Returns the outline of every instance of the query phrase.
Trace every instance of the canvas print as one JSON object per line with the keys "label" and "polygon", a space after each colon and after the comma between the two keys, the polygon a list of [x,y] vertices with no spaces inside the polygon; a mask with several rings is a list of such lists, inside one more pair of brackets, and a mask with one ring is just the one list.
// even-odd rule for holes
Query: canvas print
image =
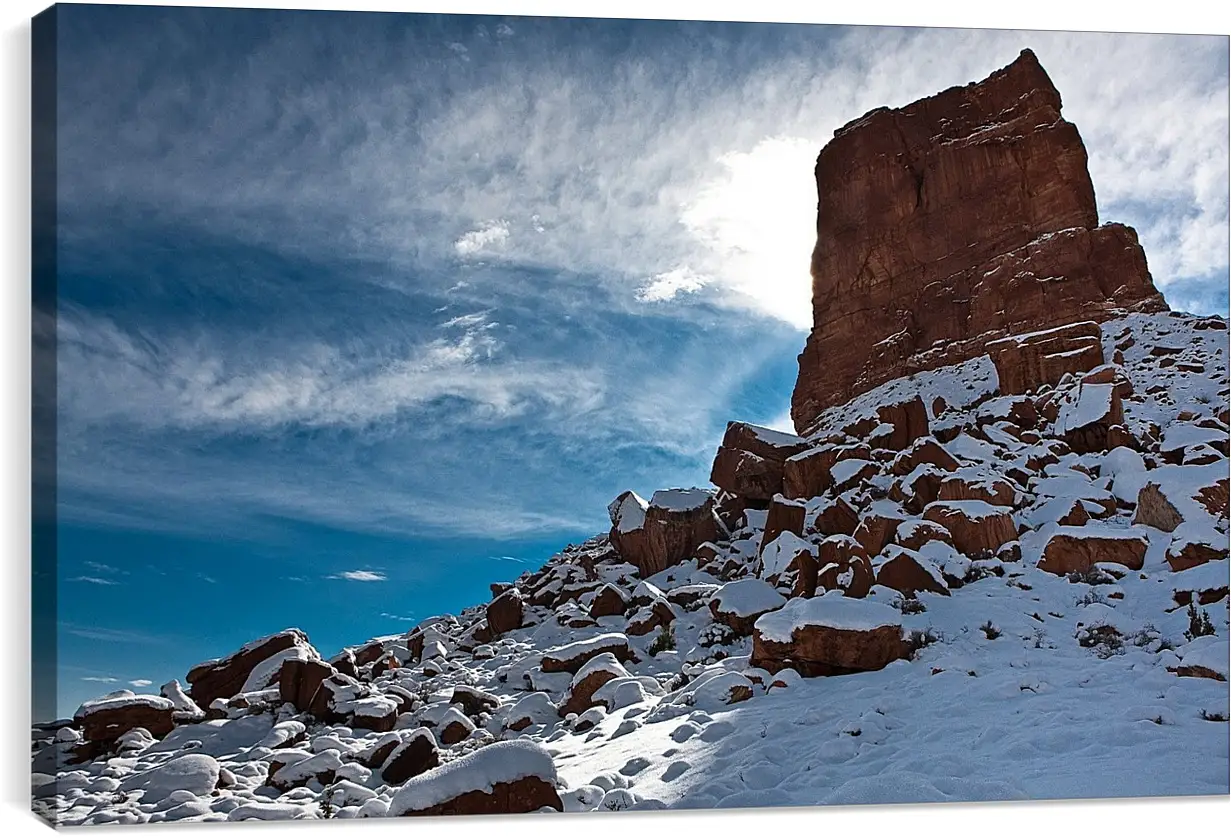
{"label": "canvas print", "polygon": [[1228,794],[1228,38],[1203,36],[65,4],[34,18],[34,675],[30,786],[34,811],[55,825],[338,819]]}

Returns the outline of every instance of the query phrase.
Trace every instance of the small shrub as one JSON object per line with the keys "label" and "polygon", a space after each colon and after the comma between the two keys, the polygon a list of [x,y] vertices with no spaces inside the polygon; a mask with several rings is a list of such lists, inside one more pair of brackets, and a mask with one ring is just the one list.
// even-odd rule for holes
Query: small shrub
{"label": "small shrub", "polygon": [[1214,635],[1215,631],[1207,611],[1202,608],[1199,613],[1191,600],[1188,607],[1189,627],[1184,636],[1190,641],[1197,637]]}
{"label": "small shrub", "polygon": [[1113,584],[1117,579],[1109,573],[1097,567],[1092,567],[1087,570],[1070,572],[1067,578],[1070,583],[1084,583],[1092,586],[1109,584]]}
{"label": "small shrub", "polygon": [[900,597],[892,603],[903,615],[913,615],[926,612],[927,608],[923,602],[914,597]]}
{"label": "small shrub", "polygon": [[1099,658],[1104,660],[1114,656],[1124,654],[1124,639],[1120,632],[1113,626],[1107,625],[1097,625],[1080,629],[1077,636],[1078,643],[1084,648],[1091,648]]}
{"label": "small shrub", "polygon": [[1228,716],[1221,713],[1212,713],[1202,708],[1201,717],[1203,720],[1215,722],[1228,722]]}
{"label": "small shrub", "polygon": [[1002,636],[1001,630],[993,624],[991,620],[989,620],[979,628],[989,640],[994,640]]}
{"label": "small shrub", "polygon": [[917,653],[922,649],[939,641],[941,639],[930,626],[923,630],[912,630],[907,640],[908,656],[910,659],[914,659]]}
{"label": "small shrub", "polygon": [[1096,604],[1109,605],[1108,599],[1096,591],[1092,589],[1076,600],[1076,605],[1081,606]]}
{"label": "small shrub", "polygon": [[667,624],[660,629],[659,633],[647,650],[650,655],[654,656],[661,652],[676,649],[676,642],[674,634],[673,624]]}

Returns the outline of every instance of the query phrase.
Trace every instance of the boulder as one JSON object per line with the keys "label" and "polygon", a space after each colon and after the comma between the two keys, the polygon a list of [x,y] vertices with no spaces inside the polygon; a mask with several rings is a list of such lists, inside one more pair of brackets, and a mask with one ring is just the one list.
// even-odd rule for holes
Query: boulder
{"label": "boulder", "polygon": [[1046,385],[1055,387],[1065,375],[1078,375],[1104,364],[1099,323],[1091,321],[1081,321],[1045,329],[1010,335],[988,343],[986,348],[994,363],[999,379],[999,391],[1004,394],[1020,394],[1031,393]]}
{"label": "boulder", "polygon": [[279,677],[279,694],[282,702],[291,704],[298,710],[302,712],[308,709],[322,681],[334,674],[334,668],[321,660],[289,660],[282,665]]}
{"label": "boulder", "polygon": [[726,583],[710,600],[709,607],[715,621],[727,626],[739,636],[751,635],[754,623],[762,615],[780,608],[788,600],[762,579],[749,578]]}
{"label": "boulder", "polygon": [[472,686],[464,685],[456,685],[450,699],[450,704],[458,706],[467,716],[476,717],[483,713],[493,713],[502,703],[499,697],[491,693]]}
{"label": "boulder", "polygon": [[157,739],[171,732],[174,727],[175,704],[169,699],[161,696],[133,694],[130,690],[120,690],[107,696],[83,703],[74,714],[73,721],[81,730],[81,744],[74,749],[77,758],[83,760],[94,759],[113,749],[119,739],[129,732],[141,728]]}
{"label": "boulder", "polygon": [[814,531],[822,535],[852,535],[859,524],[858,514],[846,499],[840,496],[832,499],[822,499],[820,503],[815,505],[810,504],[808,508],[813,511],[811,527]]}
{"label": "boulder", "polygon": [[775,496],[769,506],[761,542],[761,552],[782,533],[788,532],[798,536],[802,535],[804,531],[807,507],[803,501],[788,499],[780,494]]}
{"label": "boulder", "polygon": [[715,513],[714,495],[705,489],[664,489],[656,492],[648,504],[631,492],[625,492],[608,506],[613,525],[610,534],[612,544],[624,560],[636,565],[641,576],[645,578],[692,557],[702,543],[716,541],[723,526]]}
{"label": "boulder", "polygon": [[876,584],[896,590],[905,595],[913,597],[921,591],[949,596],[949,591],[940,569],[915,551],[896,545],[890,545],[882,556],[878,556],[873,563],[875,572]]}
{"label": "boulder", "polygon": [[905,451],[917,440],[927,436],[929,431],[927,410],[921,398],[917,395],[912,398],[887,403],[877,406],[877,415],[882,424],[890,426],[891,430],[878,439],[877,447],[894,451]]}
{"label": "boulder", "polygon": [[861,598],[866,597],[874,583],[874,571],[868,555],[862,546],[853,537],[841,536],[827,537],[820,545],[817,562],[818,568],[816,588],[825,592],[840,591],[848,597]]}
{"label": "boulder", "polygon": [[1017,499],[1018,492],[1007,480],[975,469],[960,469],[942,480],[938,491],[937,500],[981,500],[996,506],[1013,507]]}
{"label": "boulder", "polygon": [[563,672],[575,674],[591,659],[601,654],[612,653],[618,661],[627,662],[635,660],[635,656],[630,647],[626,635],[618,633],[607,633],[547,650],[544,654],[540,665],[544,673]]}
{"label": "boulder", "polygon": [[1074,452],[1081,454],[1105,452],[1114,448],[1123,441],[1122,435],[1111,429],[1123,426],[1124,418],[1121,399],[1113,384],[1090,384],[1082,383],[1075,389],[1065,394],[1060,400],[1054,426],[1055,433],[1062,438]]}
{"label": "boulder", "polygon": [[756,569],[757,577],[773,584],[792,568],[797,568],[801,563],[815,557],[815,548],[808,542],[791,532],[783,532],[762,550]]}
{"label": "boulder", "polygon": [[524,623],[524,605],[521,593],[516,589],[512,589],[499,596],[486,606],[486,618],[488,626],[494,635],[498,636],[521,627]]}
{"label": "boulder", "polygon": [[1003,545],[1017,539],[1017,531],[1009,508],[995,506],[979,500],[964,501],[935,501],[924,508],[923,517],[945,528],[951,534],[954,547],[967,556],[976,558],[994,554]]}
{"label": "boulder", "polygon": [[646,605],[640,607],[629,619],[626,629],[627,634],[633,636],[643,636],[668,625],[675,620],[675,614],[667,600],[663,598],[659,598]]}
{"label": "boulder", "polygon": [[899,526],[906,521],[906,516],[890,505],[875,507],[865,514],[853,534],[854,539],[862,546],[866,554],[870,556],[878,554],[893,538]]}
{"label": "boulder", "polygon": [[230,698],[241,693],[264,690],[278,683],[280,668],[285,660],[320,660],[320,656],[310,644],[306,635],[298,629],[289,629],[251,642],[224,659],[207,661],[196,665],[187,674],[186,679],[190,685],[189,693],[194,702],[206,708],[217,698]]}
{"label": "boulder", "polygon": [[564,807],[556,790],[558,778],[552,757],[543,746],[523,739],[494,743],[407,780],[393,796],[387,813],[392,816],[466,815],[531,813],[547,808],[563,811]]}
{"label": "boulder", "polygon": [[384,760],[380,770],[382,780],[391,785],[399,785],[440,765],[439,752],[435,738],[427,727],[419,727],[406,735],[397,742]]}
{"label": "boulder", "polygon": [[611,616],[619,616],[624,614],[629,605],[626,595],[616,586],[608,583],[602,586],[597,592],[591,602],[589,608],[589,615],[595,618]]}
{"label": "boulder", "polygon": [[839,462],[849,459],[866,459],[871,456],[871,449],[864,443],[852,445],[827,444],[806,450],[787,459],[784,466],[783,494],[789,498],[808,498],[820,496],[833,487],[832,468]]}
{"label": "boulder", "polygon": [[782,491],[784,460],[805,449],[806,443],[800,437],[741,422],[730,422],[712,466],[710,481],[721,489],[751,501],[766,502]]}
{"label": "boulder", "polygon": [[931,521],[921,520],[909,520],[899,526],[894,537],[894,543],[910,550],[917,550],[925,544],[932,541],[939,541],[952,545],[952,536],[944,527]]}
{"label": "boulder", "polygon": [[1059,575],[1088,572],[1100,563],[1115,563],[1133,570],[1141,570],[1149,541],[1143,534],[1130,531],[1082,526],[1078,527],[1059,527],[1049,539],[1038,564],[1039,569]]}
{"label": "boulder", "polygon": [[603,653],[590,659],[574,676],[558,710],[559,716],[564,717],[571,713],[580,714],[598,704],[593,698],[595,692],[610,680],[619,677],[629,677],[629,673],[612,653]]}
{"label": "boulder", "polygon": [[901,615],[893,608],[866,600],[829,594],[809,599],[792,599],[782,608],[759,618],[754,627],[751,665],[775,673],[790,667],[805,677],[845,674],[882,669],[891,662],[908,656],[908,648],[902,637]]}
{"label": "boulder", "polygon": [[978,83],[953,88],[898,109],[878,108],[839,129],[820,153],[815,170],[818,193],[817,242],[813,252],[813,329],[799,358],[800,373],[792,398],[792,418],[799,434],[812,433],[824,410],[891,380],[986,354],[988,339],[1049,329],[1079,321],[1104,321],[1125,310],[1164,311],[1167,306],[1153,284],[1134,230],[1115,224],[1100,226],[1085,148],[1076,127],[1062,118],[1060,95],[1031,51],[1025,50],[1014,62]]}
{"label": "boulder", "polygon": [[943,471],[952,472],[959,468],[959,462],[932,437],[924,437],[916,440],[908,449],[898,454],[891,463],[890,472],[897,476],[907,475],[921,465],[929,464]]}

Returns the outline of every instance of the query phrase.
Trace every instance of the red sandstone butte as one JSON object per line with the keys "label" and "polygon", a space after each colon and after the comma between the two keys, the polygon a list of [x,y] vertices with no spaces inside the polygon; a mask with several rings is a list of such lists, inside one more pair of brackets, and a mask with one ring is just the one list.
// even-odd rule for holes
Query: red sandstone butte
{"label": "red sandstone butte", "polygon": [[879,108],[839,129],[820,153],[815,170],[819,196],[816,246],[812,258],[814,328],[799,359],[800,372],[792,400],[792,419],[799,434],[812,433],[822,412],[892,379],[984,355],[988,341],[1084,321],[1102,322],[1124,311],[1165,311],[1167,306],[1155,288],[1134,229],[1116,223],[1100,226],[1086,150],[1076,127],[1061,117],[1061,96],[1031,50],[1024,50],[1014,62],[980,82],[950,89],[899,109]]}

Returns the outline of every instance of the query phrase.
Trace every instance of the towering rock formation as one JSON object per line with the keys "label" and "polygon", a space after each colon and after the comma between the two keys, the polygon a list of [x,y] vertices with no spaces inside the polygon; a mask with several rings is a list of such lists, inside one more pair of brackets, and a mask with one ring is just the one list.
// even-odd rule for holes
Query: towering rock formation
{"label": "towering rock formation", "polygon": [[878,108],[838,130],[817,158],[818,237],[812,260],[814,328],[799,359],[800,373],[792,399],[792,416],[798,433],[811,432],[821,412],[891,379],[983,355],[988,341],[1078,322],[1107,320],[1115,310],[1161,311],[1167,307],[1154,286],[1134,230],[1116,223],[1100,226],[1085,148],[1076,127],[1061,117],[1061,97],[1033,53],[1025,49],[1013,63],[980,82],[948,90],[899,109]]}

